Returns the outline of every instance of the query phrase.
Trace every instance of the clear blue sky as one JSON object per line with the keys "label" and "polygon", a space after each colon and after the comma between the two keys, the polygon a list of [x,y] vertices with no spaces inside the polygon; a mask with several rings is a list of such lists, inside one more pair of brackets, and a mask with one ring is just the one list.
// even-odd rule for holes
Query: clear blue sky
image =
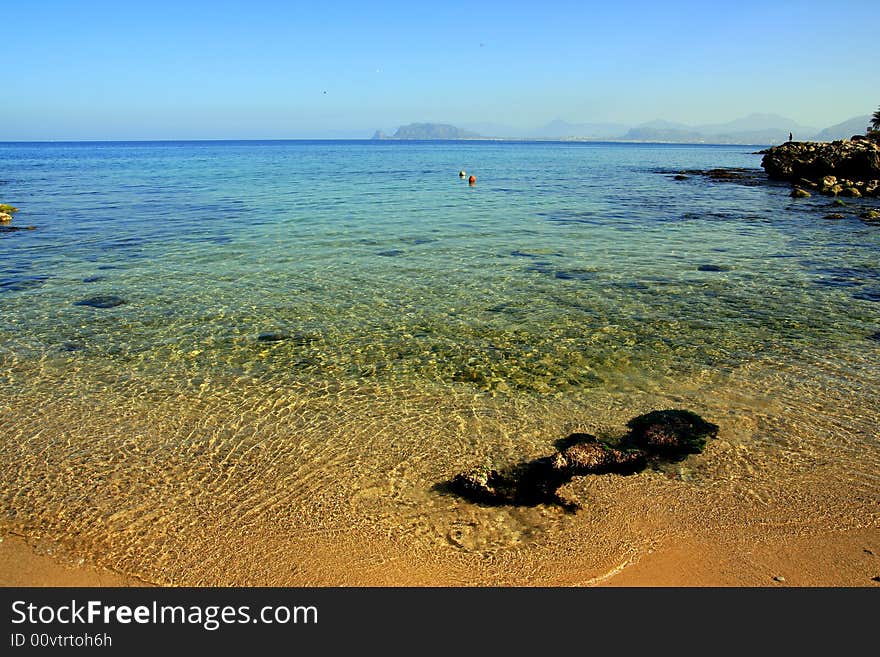
{"label": "clear blue sky", "polygon": [[533,127],[554,120],[636,123],[657,119],[694,123],[724,122],[754,112],[778,113],[819,129],[880,106],[880,44],[876,35],[880,9],[876,0],[827,2],[675,2],[580,1],[336,2],[332,1],[166,2],[0,0],[4,39],[0,71],[0,140],[64,139],[369,137],[373,130],[418,121],[462,123],[487,122]]}

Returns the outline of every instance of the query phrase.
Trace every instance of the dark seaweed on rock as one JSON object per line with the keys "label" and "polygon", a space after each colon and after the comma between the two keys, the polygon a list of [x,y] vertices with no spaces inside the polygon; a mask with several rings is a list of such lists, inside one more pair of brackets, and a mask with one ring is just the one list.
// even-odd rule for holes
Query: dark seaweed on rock
{"label": "dark seaweed on rock", "polygon": [[557,490],[576,476],[610,474],[630,475],[640,472],[650,465],[679,461],[691,454],[703,452],[707,439],[717,437],[718,426],[689,411],[672,409],[651,412],[631,419],[627,424],[631,431],[615,446],[588,434],[576,433],[556,442],[557,451],[554,455],[523,462],[502,471],[484,466],[457,474],[451,480],[438,485],[438,489],[450,492],[476,503],[493,506],[502,505],[533,506],[540,504],[555,504],[573,512],[579,506],[562,498]]}
{"label": "dark seaweed on rock", "polygon": [[707,439],[716,437],[719,427],[712,423],[706,421],[698,415],[686,410],[663,410],[653,411],[630,420],[627,424],[631,431],[623,440],[622,444],[671,460],[681,460],[689,454],[700,453],[704,449]]}

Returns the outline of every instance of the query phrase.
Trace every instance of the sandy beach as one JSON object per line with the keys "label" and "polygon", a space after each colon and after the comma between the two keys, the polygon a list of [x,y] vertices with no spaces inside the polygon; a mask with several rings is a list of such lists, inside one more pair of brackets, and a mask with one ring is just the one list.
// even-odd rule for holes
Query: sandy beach
{"label": "sandy beach", "polygon": [[[545,582],[545,585],[643,587],[779,587],[880,586],[880,533],[875,528],[812,536],[793,536],[751,543],[740,537],[703,537],[699,539],[671,540],[632,557],[603,573],[571,572],[562,583]],[[7,535],[0,544],[0,585],[22,587],[117,587],[150,586],[149,583],[106,569],[68,563],[49,555],[39,554],[22,537]],[[417,573],[414,580],[408,579],[415,573],[398,573],[398,579],[382,576],[361,581],[358,585],[403,586],[426,584]]]}

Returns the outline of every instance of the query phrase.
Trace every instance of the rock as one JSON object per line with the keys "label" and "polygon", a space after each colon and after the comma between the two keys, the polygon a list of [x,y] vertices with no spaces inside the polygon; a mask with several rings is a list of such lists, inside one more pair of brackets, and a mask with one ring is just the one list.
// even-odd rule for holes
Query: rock
{"label": "rock", "polygon": [[862,196],[861,192],[855,187],[843,188],[842,195],[850,197],[854,197],[857,198]]}
{"label": "rock", "polygon": [[622,443],[626,447],[632,447],[673,460],[680,460],[689,454],[702,452],[708,439],[717,436],[718,426],[705,420],[698,415],[686,410],[671,409],[651,412],[631,419],[627,424],[631,431]]}
{"label": "rock", "polygon": [[719,272],[726,271],[729,269],[724,267],[716,265],[708,264],[705,264],[698,266],[697,270],[703,272]]}
{"label": "rock", "polygon": [[777,582],[783,583],[787,580],[784,577],[780,576],[775,576],[774,575],[773,580]]}
{"label": "rock", "polygon": [[682,174],[678,174],[674,176],[674,180],[679,181],[687,180],[690,178],[686,175]]}
{"label": "rock", "polygon": [[799,187],[796,187],[791,191],[790,196],[793,198],[807,198],[811,196],[811,194],[805,190]]}
{"label": "rock", "polygon": [[394,257],[402,255],[405,253],[403,250],[395,249],[388,250],[377,252],[377,255],[381,256],[390,257]]}
{"label": "rock", "polygon": [[824,218],[827,219],[836,220],[845,219],[845,215],[840,213],[832,213],[825,215]]}
{"label": "rock", "polygon": [[874,341],[880,342],[880,331],[878,331],[868,336],[868,339]]}
{"label": "rock", "polygon": [[835,206],[846,206],[847,204],[846,202],[841,199],[836,199],[831,203]]}
{"label": "rock", "polygon": [[492,505],[508,504],[509,505],[534,506],[538,504],[557,504],[570,509],[572,505],[559,498],[556,491],[562,485],[570,481],[571,476],[568,472],[558,471],[554,469],[550,458],[540,458],[532,461],[521,463],[505,471],[496,470],[486,466],[478,467],[466,472],[458,474],[450,481],[448,486],[451,491],[465,498],[478,503]]}
{"label": "rock", "polygon": [[730,180],[741,179],[743,176],[740,171],[732,169],[713,169],[706,171],[704,175],[711,178],[721,180]]}
{"label": "rock", "polygon": [[596,437],[586,434],[572,434],[567,440],[575,439],[575,443],[553,456],[553,467],[557,470],[566,471],[572,475],[615,473],[628,474],[640,471],[646,467],[646,458],[644,453],[638,450],[620,450],[600,441]]}
{"label": "rock", "polygon": [[450,488],[459,495],[475,502],[480,502],[490,504],[499,504],[513,501],[510,492],[510,482],[505,479],[495,470],[485,467],[478,467],[466,472],[457,474],[450,483]]}
{"label": "rock", "polygon": [[841,140],[830,142],[789,142],[770,148],[762,160],[762,166],[770,178],[795,182],[801,179],[822,180],[822,188],[833,188],[838,182],[826,184],[826,179],[830,177],[861,181],[880,179],[880,143],[870,140]]}
{"label": "rock", "polygon": [[4,224],[12,222],[12,218],[11,214],[4,212],[0,212],[0,224]]}
{"label": "rock", "polygon": [[271,332],[262,332],[257,336],[257,340],[263,342],[275,342],[282,341],[290,337],[286,332],[281,331],[277,331]]}
{"label": "rock", "polygon": [[124,299],[120,297],[111,295],[100,295],[98,296],[92,297],[75,302],[74,305],[85,306],[102,309],[115,307],[127,303]]}
{"label": "rock", "polygon": [[868,221],[876,221],[880,220],[880,210],[870,209],[862,213],[858,216],[861,218]]}
{"label": "rock", "polygon": [[650,462],[681,461],[689,454],[701,452],[708,438],[716,436],[719,427],[686,410],[658,410],[632,419],[627,424],[630,430],[616,447],[588,434],[576,433],[556,442],[557,451],[554,455],[523,462],[504,470],[497,470],[485,465],[457,474],[450,480],[438,485],[439,490],[449,491],[480,504],[533,506],[539,504],[557,504],[570,511],[577,510],[577,505],[561,498],[556,491],[574,477],[609,473],[632,474],[642,471]]}
{"label": "rock", "polygon": [[821,183],[822,187],[831,187],[837,183],[837,177],[830,175],[822,177]]}
{"label": "rock", "polygon": [[18,208],[12,206],[12,205],[0,203],[0,213],[8,214],[11,215],[19,211]]}

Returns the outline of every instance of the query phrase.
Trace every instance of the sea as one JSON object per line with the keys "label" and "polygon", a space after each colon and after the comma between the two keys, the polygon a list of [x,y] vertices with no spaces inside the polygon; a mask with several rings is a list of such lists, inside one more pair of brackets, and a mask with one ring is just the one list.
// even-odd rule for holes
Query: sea
{"label": "sea", "polygon": [[[0,529],[19,534],[60,558],[100,565],[159,584],[568,583],[565,559],[581,553],[581,572],[598,572],[674,531],[743,531],[768,526],[818,531],[876,521],[880,464],[880,227],[858,218],[872,199],[790,198],[788,186],[761,179],[759,146],[486,141],[383,141],[366,140],[0,143],[0,201],[20,208],[0,239]],[[477,464],[501,467],[553,452],[553,442],[576,430],[614,439],[637,414],[666,408],[690,409],[722,427],[704,454],[655,472],[574,482],[571,494],[585,510],[575,513],[551,507],[483,507],[451,495],[442,482]],[[742,180],[721,180],[699,173],[717,167],[746,170]]]}

